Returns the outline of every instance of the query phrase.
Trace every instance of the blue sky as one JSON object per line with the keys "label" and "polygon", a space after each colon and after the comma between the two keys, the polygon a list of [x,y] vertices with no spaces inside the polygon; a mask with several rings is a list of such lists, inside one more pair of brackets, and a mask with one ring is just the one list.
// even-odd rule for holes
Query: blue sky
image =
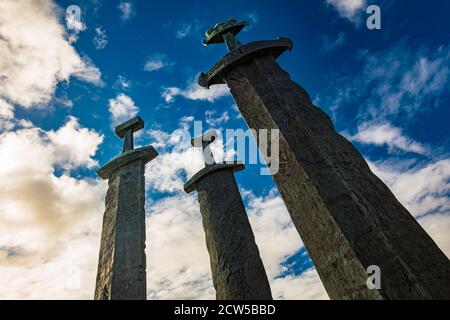
{"label": "blue sky", "polygon": [[[364,51],[382,56],[397,47],[402,46],[397,54],[411,55],[420,50],[428,50],[430,55],[448,42],[445,14],[450,5],[441,0],[426,6],[417,1],[411,1],[407,4],[399,1],[372,2],[382,4],[382,31],[370,31],[364,28],[365,20],[359,26],[340,16],[332,6],[323,1],[286,1],[277,5],[270,1],[249,2],[231,1],[225,6],[220,3],[202,2],[132,2],[135,13],[128,21],[120,21],[119,2],[98,3],[86,1],[78,1],[82,11],[82,18],[89,27],[86,31],[82,32],[74,46],[81,53],[88,56],[101,71],[105,86],[100,88],[85,88],[83,84],[72,83],[68,88],[60,88],[61,94],[78,99],[76,107],[69,110],[55,106],[54,112],[39,115],[43,128],[53,128],[56,123],[62,123],[68,114],[78,117],[83,125],[102,130],[107,143],[116,143],[107,148],[103,147],[98,158],[104,162],[110,158],[119,147],[120,141],[114,138],[108,120],[107,101],[123,91],[133,99],[148,127],[162,129],[169,132],[178,128],[178,120],[184,116],[194,116],[196,120],[205,120],[205,111],[213,110],[220,114],[225,111],[232,112],[231,107],[234,103],[231,97],[219,99],[213,104],[208,101],[195,101],[178,98],[171,104],[166,104],[161,98],[162,91],[168,87],[186,88],[196,77],[199,72],[208,70],[226,51],[223,45],[205,47],[201,45],[205,30],[220,21],[233,17],[249,20],[251,26],[249,30],[238,35],[242,42],[286,36],[294,41],[294,52],[283,55],[279,62],[289,71],[293,79],[305,87],[312,97],[319,97],[328,103],[320,106],[331,114],[330,101],[336,98],[328,89],[337,82],[336,76],[353,77],[361,68],[361,62],[357,58],[358,54]],[[439,112],[422,112],[420,119],[416,118],[404,128],[405,134],[417,140],[440,145],[445,145],[448,111],[443,100]],[[354,131],[357,120],[355,116],[357,106],[345,105],[345,109],[339,112],[335,123],[338,130]],[[98,50],[94,47],[95,28],[103,28],[108,38],[108,43],[104,49]],[[153,72],[145,72],[144,65],[151,57],[164,60],[169,66]],[[120,75],[132,83],[131,88],[125,91],[114,85]],[[243,121],[232,119],[226,124],[231,127],[246,127]],[[63,9],[75,1],[59,1]],[[341,35],[345,38],[343,42],[334,43]],[[185,37],[176,34],[189,30]],[[330,41],[335,48],[325,49]],[[427,129],[432,121],[434,130]]]}
{"label": "blue sky", "polygon": [[[222,85],[204,91],[196,85],[197,74],[207,70],[227,52],[224,44],[204,47],[201,43],[206,29],[231,17],[249,21],[250,27],[238,35],[241,42],[287,37],[294,41],[294,49],[280,57],[279,62],[309,93],[315,103],[332,117],[336,130],[355,143],[373,169],[387,184],[448,255],[450,251],[450,211],[449,106],[450,39],[447,19],[450,5],[447,1],[351,0],[291,1],[126,1],[82,0],[78,1],[5,1],[0,6],[0,57],[0,105],[0,156],[3,202],[0,206],[0,271],[15,280],[3,297],[34,298],[39,297],[92,298],[96,268],[105,184],[96,177],[95,170],[120,152],[122,142],[113,134],[113,126],[139,113],[147,127],[136,137],[139,145],[153,144],[162,155],[147,167],[147,223],[149,298],[213,298],[213,291],[196,198],[182,193],[181,185],[201,167],[200,154],[193,149],[177,150],[178,128],[192,129],[193,120],[202,121],[204,129],[247,128],[226,88]],[[276,298],[306,299],[328,298],[325,293],[270,177],[260,175],[261,165],[247,164],[246,170],[236,175]],[[381,7],[382,30],[368,30],[366,9],[371,3]],[[65,276],[61,266],[69,265],[79,260],[71,273],[81,283],[70,290],[57,281]],[[81,21],[68,28],[64,15],[66,8],[75,4],[81,8]],[[33,271],[24,279],[23,270]]]}

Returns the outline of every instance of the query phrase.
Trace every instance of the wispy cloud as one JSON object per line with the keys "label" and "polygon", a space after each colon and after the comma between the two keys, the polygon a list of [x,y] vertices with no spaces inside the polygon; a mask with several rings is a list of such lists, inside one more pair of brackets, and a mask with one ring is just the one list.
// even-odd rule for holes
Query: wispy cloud
{"label": "wispy cloud", "polygon": [[251,23],[256,24],[259,22],[259,16],[256,12],[252,12],[247,15],[247,17],[250,21]]}
{"label": "wispy cloud", "polygon": [[[370,51],[366,50],[360,51],[353,60],[353,64],[356,68],[344,74],[337,74],[333,79],[328,90],[322,93],[318,103],[328,107],[333,113],[337,110],[346,111],[352,110],[352,114],[356,112],[358,121],[392,121],[400,116],[403,122],[413,119],[419,114],[429,112],[438,106],[440,99],[450,92],[450,52],[448,44],[437,48],[430,48],[423,46],[418,46],[406,41],[401,41],[382,51]],[[356,105],[359,110],[354,110]]]}
{"label": "wispy cloud", "polygon": [[118,6],[119,9],[121,13],[120,19],[125,22],[130,20],[136,15],[136,11],[134,3],[130,1],[122,1]]}
{"label": "wispy cloud", "polygon": [[[396,196],[410,211],[416,218],[420,218],[428,214],[445,214],[450,216],[450,204],[448,200],[448,195],[450,191],[450,159],[434,160],[425,163],[414,160],[403,160],[396,158],[374,162],[369,161],[369,165],[376,175],[382,179],[391,189]],[[446,238],[450,241],[450,235]]]}
{"label": "wispy cloud", "polygon": [[346,42],[347,36],[347,34],[343,32],[340,32],[335,39],[333,39],[329,36],[325,35],[322,39],[322,45],[321,52],[324,54],[330,53],[344,46]]}
{"label": "wispy cloud", "polygon": [[192,80],[185,89],[183,89],[176,87],[169,87],[164,89],[162,96],[166,103],[174,103],[176,96],[181,96],[189,100],[196,100],[213,102],[218,99],[226,96],[230,94],[228,87],[225,85],[217,85],[213,86],[209,89],[206,89],[198,85],[197,81]]}
{"label": "wispy cloud", "polygon": [[[374,162],[368,161],[372,171],[386,183],[395,195],[408,209],[448,256],[450,253],[450,238],[446,229],[450,222],[450,208],[448,200],[450,175],[449,158],[441,155],[436,159],[430,146],[422,144],[406,134],[405,128],[413,124],[418,115],[439,108],[450,92],[449,88],[450,52],[448,44],[435,48],[419,46],[413,42],[404,40],[396,43],[382,51],[363,50],[358,53],[353,61],[353,68],[349,73],[335,75],[328,90],[324,92],[318,102],[337,114],[341,122],[346,121],[346,128],[353,126],[348,121],[354,121],[356,134],[345,134],[350,139],[364,144],[387,147],[391,157]],[[407,157],[403,153],[408,152]]]}
{"label": "wispy cloud", "polygon": [[87,56],[82,57],[82,64],[75,69],[73,74],[71,75],[74,77],[80,80],[97,85],[98,86],[103,86],[104,84],[103,80],[101,78],[101,72]]}
{"label": "wispy cloud", "polygon": [[117,90],[127,91],[128,90],[133,86],[132,82],[123,75],[119,75],[116,81],[115,82],[113,87]]}
{"label": "wispy cloud", "polygon": [[217,112],[213,110],[209,110],[205,112],[206,122],[208,124],[213,127],[216,127],[226,123],[230,120],[230,117],[227,111],[226,111],[221,114],[217,115]]}
{"label": "wispy cloud", "polygon": [[175,63],[169,60],[166,54],[157,53],[155,54],[154,54],[146,60],[144,67],[144,70],[150,72],[159,70],[164,68],[171,67],[175,65]]}
{"label": "wispy cloud", "polygon": [[185,22],[178,24],[177,28],[175,32],[175,37],[178,39],[183,39],[190,36],[195,36],[199,35],[203,26],[203,24],[197,19],[195,19],[189,22]]}
{"label": "wispy cloud", "polygon": [[358,126],[358,129],[356,134],[349,137],[350,140],[356,141],[365,144],[370,144],[380,146],[387,146],[390,152],[393,152],[397,150],[425,155],[429,154],[431,152],[425,146],[404,135],[401,129],[387,122],[377,123],[372,123],[364,122]]}
{"label": "wispy cloud", "polygon": [[192,25],[188,24],[184,24],[178,29],[177,29],[175,34],[176,38],[181,39],[186,38],[184,37],[188,36],[192,29]]}

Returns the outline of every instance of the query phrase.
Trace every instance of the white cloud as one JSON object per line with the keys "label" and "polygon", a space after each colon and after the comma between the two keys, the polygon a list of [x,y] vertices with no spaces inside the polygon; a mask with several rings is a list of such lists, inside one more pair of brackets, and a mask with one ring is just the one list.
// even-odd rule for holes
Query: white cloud
{"label": "white cloud", "polygon": [[[443,98],[449,93],[450,54],[447,45],[435,49],[422,46],[403,40],[382,51],[374,52],[366,50],[359,52],[353,64],[356,67],[347,74],[334,76],[328,92],[322,96],[320,104],[330,106],[332,113],[339,109],[338,117],[343,114],[356,114],[357,133],[349,138],[367,144],[388,146],[389,151],[401,150],[429,156],[432,151],[426,146],[405,135],[401,127],[396,127],[392,123],[404,125],[409,124],[422,113],[429,112],[438,107]],[[375,174],[385,182],[403,205],[407,208],[447,255],[450,241],[449,233],[445,231],[450,215],[450,208],[448,197],[450,190],[450,166],[449,159],[443,158],[439,160],[434,159],[427,162],[419,161],[408,155],[408,159],[394,158],[369,164]],[[348,123],[349,119],[342,116],[342,123]]]}
{"label": "white cloud", "polygon": [[129,1],[122,1],[119,5],[118,7],[121,13],[121,15],[120,19],[123,21],[127,21],[131,19],[135,16],[136,12],[135,7],[133,3]]}
{"label": "white cloud", "polygon": [[213,102],[218,99],[230,94],[228,87],[224,84],[212,86],[210,89],[206,89],[198,85],[198,83],[194,80],[184,89],[176,87],[169,87],[164,89],[162,96],[166,103],[172,103],[175,101],[175,97],[180,96],[190,100],[197,100]]}
{"label": "white cloud", "polygon": [[[215,293],[212,283],[209,260],[197,197],[193,195],[180,194],[176,196],[169,197],[148,205],[147,234],[152,235],[153,241],[149,241],[147,246],[149,299],[214,299]],[[298,235],[291,223],[280,198],[270,194],[267,199],[263,198],[255,198],[254,203],[248,209],[250,218],[262,259],[269,277],[273,295],[277,299],[328,299],[325,291],[315,270],[310,270],[298,276],[274,279],[280,270],[280,263],[289,255],[296,251],[301,245]]]}
{"label": "white cloud", "polygon": [[[346,76],[339,75],[335,77],[336,81],[330,85],[331,90],[325,103],[330,103],[332,112],[339,109],[343,112],[357,113],[358,131],[351,139],[364,143],[388,146],[390,151],[399,150],[430,156],[431,150],[422,144],[406,136],[401,128],[393,126],[392,122],[406,124],[422,113],[429,112],[438,106],[441,100],[449,91],[450,54],[447,46],[442,46],[436,49],[413,46],[409,42],[401,41],[383,51],[378,52],[362,51],[358,54],[356,64],[359,68]],[[448,197],[450,190],[450,159],[432,160],[426,163],[413,159],[403,160],[397,158],[369,164],[376,175],[387,184],[395,195],[416,218],[444,251],[448,255],[450,238],[444,230],[448,223],[450,212]],[[359,106],[356,112],[354,106]]]}
{"label": "white cloud", "polygon": [[[87,166],[93,161],[89,148],[77,150],[84,159],[67,150],[88,139],[93,146],[99,141],[99,135],[78,125],[72,117],[61,129],[47,132],[34,128],[0,134],[0,153],[9,155],[0,159],[0,271],[4,276],[0,280],[3,289],[0,298],[76,298],[92,299],[98,255],[105,185],[88,179],[75,179],[66,175],[55,177],[54,168],[69,163]],[[183,183],[203,166],[200,151],[190,147],[176,149],[182,139],[179,131],[172,134],[154,129],[150,136],[159,138],[160,147],[170,151],[163,153],[146,167],[146,182],[152,191],[173,192],[171,196],[157,200],[147,199],[146,211],[148,299],[214,299],[208,254],[196,195],[186,195],[182,190]],[[287,269],[282,263],[303,246],[280,196],[274,191],[265,196],[255,197],[251,191],[242,191],[244,198],[248,200],[247,211],[275,299],[327,299],[327,295],[315,270],[311,269],[301,274],[281,278],[276,277]],[[376,174],[385,180],[402,202],[406,204],[444,251],[449,255],[450,239],[448,234],[450,210],[446,196],[450,188],[450,164],[447,159],[433,163],[413,166],[407,162],[395,167],[390,163],[370,164]],[[79,289],[70,290],[68,280],[78,272],[82,275]],[[193,118],[187,117],[179,121],[182,128]],[[29,161],[28,154],[33,154],[33,161]],[[77,132],[81,138],[72,137]]]}
{"label": "white cloud", "polygon": [[99,70],[92,62],[89,58],[85,57],[84,56],[82,60],[83,62],[82,66],[79,67],[74,70],[73,76],[79,79],[80,80],[87,82],[92,83],[98,86],[102,86],[105,84],[104,83],[101,78],[101,74]]}
{"label": "white cloud", "polygon": [[[93,299],[106,183],[97,179],[73,177],[75,169],[92,169],[97,163],[94,156],[103,137],[96,132],[83,127],[72,116],[61,128],[45,131],[22,119],[14,123],[20,129],[0,133],[0,240],[0,298],[37,299]],[[152,161],[147,169],[147,183],[158,191],[174,191],[175,196],[154,202],[148,199],[147,240],[149,297],[160,298],[214,298],[207,253],[196,196],[185,196],[181,188],[186,179],[203,166],[201,151],[190,147],[183,150],[174,150]],[[0,73],[0,117],[9,123],[13,116],[12,103],[28,107],[47,103],[52,97],[58,82],[67,80],[72,76],[97,84],[101,82],[100,71],[86,58],[82,59],[66,39],[66,35],[55,14],[56,7],[50,1],[16,1],[2,0],[0,6],[0,26]],[[263,222],[278,219],[277,215],[265,212],[275,206],[264,207],[255,204],[267,202],[254,200],[255,234],[265,242],[265,233],[276,236],[280,243],[287,242],[282,233],[272,229]],[[121,94],[108,102],[113,121],[124,121],[135,115],[138,110],[131,97]],[[212,101],[229,93],[227,88],[219,85],[210,91],[191,86],[180,94],[188,99]],[[278,258],[271,257],[274,248],[259,246],[267,261],[267,269],[276,272],[277,268],[274,264],[295,248],[292,244],[276,253]],[[295,298],[295,293],[288,293],[290,282],[282,283],[277,279],[277,294]],[[181,138],[175,134],[164,137],[170,137],[166,145],[175,147]],[[214,143],[213,151],[219,158],[224,146]],[[181,120],[181,127],[186,126],[193,118],[187,117]],[[286,237],[293,237],[292,230],[283,229]],[[274,201],[271,196],[267,203]],[[153,179],[156,175],[162,179]],[[281,225],[276,223],[274,229]]]}
{"label": "white cloud", "polygon": [[[180,129],[170,133],[159,130],[151,130],[146,133],[155,141],[154,146],[163,150],[158,157],[148,164],[146,172],[147,182],[148,187],[159,192],[168,192],[172,193],[183,192],[183,184],[192,176],[204,167],[204,163],[201,148],[193,148],[191,144],[192,137],[189,131],[189,123],[195,119],[191,116],[180,118]],[[223,137],[219,136],[217,140],[211,145],[211,150],[216,161],[230,160],[233,156],[233,150],[228,150],[226,155],[225,151]],[[159,179],[154,179],[155,175]]]}
{"label": "white cloud", "polygon": [[[187,181],[187,178],[192,176],[200,170],[203,166],[202,152],[197,148],[192,148],[189,141],[176,132],[169,134],[156,131],[151,134],[160,138],[157,141],[157,147],[165,148],[166,152],[162,153],[155,159],[147,165],[146,173],[147,181],[147,185],[152,189],[161,192],[169,192],[171,193],[182,192],[183,188],[183,184]],[[153,179],[156,175],[159,179]]]}
{"label": "white cloud", "polygon": [[56,13],[58,9],[52,1],[22,0],[15,1],[0,1],[0,54],[1,58],[0,63],[0,96],[13,104],[17,104],[27,108],[33,106],[46,104],[51,98],[59,81],[68,81],[71,76],[75,76],[82,80],[96,84],[100,84],[100,71],[86,60],[81,58],[67,40],[64,28],[60,22]]}
{"label": "white cloud", "polygon": [[[169,192],[171,193],[183,191],[183,186],[187,179],[199,171],[203,166],[202,154],[200,150],[192,148],[180,152],[164,153],[147,165],[146,178],[147,176],[147,184],[154,190],[162,192]],[[153,178],[158,175],[158,180]]]}
{"label": "white cloud", "polygon": [[[165,151],[147,165],[146,170],[146,184],[149,189],[158,192],[169,192],[173,194],[158,201],[150,201],[147,205],[147,234],[152,235],[147,244],[148,299],[214,299],[215,295],[212,283],[209,259],[205,241],[198,201],[196,195],[188,195],[183,192],[183,185],[187,179],[204,167],[201,152],[198,148],[192,148],[188,137],[184,137],[184,131],[180,130],[169,133],[159,130],[151,130],[147,133],[155,140],[154,146]],[[186,128],[188,122],[193,121],[193,117],[185,117],[180,120],[180,128]]]}
{"label": "white cloud", "polygon": [[17,121],[17,124],[18,128],[32,128],[34,125],[31,121],[23,119],[21,119]]}
{"label": "white cloud", "polygon": [[181,95],[183,95],[183,91],[179,88],[175,87],[167,87],[169,88],[165,88],[162,94],[162,98],[164,99],[166,103],[172,103],[175,101],[175,97]]}
{"label": "white cloud", "polygon": [[364,10],[367,6],[367,1],[365,0],[326,0],[328,4],[333,6],[337,11],[341,17],[346,18],[354,23],[357,18],[357,15],[362,12],[364,12]]}
{"label": "white cloud", "polygon": [[6,101],[0,98],[0,134],[5,133],[3,132],[9,131],[15,128],[29,128],[34,126],[31,121],[23,119],[15,119],[14,106],[10,104]]}
{"label": "white cloud", "polygon": [[447,45],[436,49],[421,47],[415,47],[402,40],[385,50],[377,52],[361,51],[357,56],[355,64],[359,68],[346,75],[339,75],[335,77],[336,81],[330,85],[330,91],[324,95],[328,97],[323,103],[330,104],[332,111],[341,108],[352,108],[359,105],[358,119],[371,119],[381,121],[387,118],[391,121],[401,115],[403,122],[411,119],[421,113],[430,112],[438,103],[440,98],[449,92],[450,58],[450,51]]}
{"label": "white cloud", "polygon": [[187,130],[188,130],[192,123],[195,119],[195,117],[190,115],[186,115],[179,119],[179,122],[180,128]]}
{"label": "white cloud", "polygon": [[132,86],[132,82],[124,76],[123,75],[119,75],[114,85],[114,88],[120,90],[125,90],[123,91],[129,90]]}
{"label": "white cloud", "polygon": [[14,125],[13,126],[14,112],[14,107],[6,101],[0,98],[0,132],[4,131],[5,130],[10,130]]}
{"label": "white cloud", "polygon": [[[92,157],[103,140],[103,137],[94,131],[85,128],[81,128],[76,118],[70,117],[64,126],[55,131],[44,131],[35,127],[14,131],[6,132],[1,135],[1,145],[3,149],[1,158],[2,166],[0,173],[6,175],[22,171],[21,177],[26,177],[29,168],[51,172],[53,166],[60,166],[69,169],[74,169],[80,167],[86,167],[91,168],[98,164]],[[27,152],[33,155],[33,159],[24,156]],[[12,152],[7,152],[9,147]]]}
{"label": "white cloud", "polygon": [[223,112],[221,115],[217,116],[216,115],[216,111],[213,111],[209,110],[205,112],[206,119],[206,123],[211,126],[214,127],[220,126],[220,125],[224,124],[230,120],[230,117],[227,111]]}
{"label": "white cloud", "polygon": [[215,294],[212,284],[209,259],[206,246],[199,208],[196,196],[180,195],[169,197],[148,205],[147,234],[152,235],[147,244],[148,299],[214,299]]}
{"label": "white cloud", "polygon": [[159,148],[167,149],[170,147],[178,147],[173,151],[181,151],[185,148],[189,148],[190,144],[189,137],[187,137],[187,131],[185,131],[190,129],[191,124],[194,120],[194,116],[184,116],[179,120],[179,124],[180,128],[171,133],[166,132],[161,130],[150,130],[146,133],[152,140],[152,145]]}
{"label": "white cloud", "polygon": [[[196,195],[187,195],[182,193],[148,204],[147,234],[152,235],[152,240],[147,245],[149,299],[214,299],[215,294],[212,283],[209,259],[205,243],[205,239],[198,202]],[[264,265],[268,275],[274,298],[279,299],[306,299],[311,298],[328,299],[325,291],[315,270],[310,270],[299,276],[292,276],[274,279],[282,270],[281,263],[302,246],[298,234],[292,224],[282,201],[279,197],[272,194],[266,197],[256,198],[250,194],[253,199],[249,206],[248,211],[252,226]]]}
{"label": "white cloud", "polygon": [[[170,134],[160,130],[151,130],[147,133],[155,141],[154,146],[164,150],[159,156],[146,166],[146,182],[149,189],[158,192],[171,193],[171,196],[159,201],[148,203],[149,217],[147,221],[147,232],[153,236],[153,243],[148,245],[149,274],[149,299],[214,299],[214,294],[210,273],[209,262],[196,195],[186,195],[183,190],[183,184],[192,176],[204,167],[201,150],[190,146],[190,136],[184,136],[183,131],[177,130]],[[291,276],[284,278],[276,277],[286,269],[281,264],[302,247],[302,243],[280,196],[274,191],[263,197],[255,197],[251,191],[243,191],[243,197],[249,201],[247,210],[264,265],[271,283],[274,297],[282,299],[320,298],[327,299],[327,295],[315,271],[311,270],[299,276]],[[223,141],[217,141],[210,146],[217,160],[223,158]],[[181,119],[180,127],[186,129],[186,122],[191,122],[193,117]],[[177,264],[172,263],[176,260]]]}
{"label": "white cloud", "polygon": [[107,45],[109,41],[105,30],[99,27],[95,28],[95,36],[93,39],[93,43],[96,49],[99,50],[104,49]]}
{"label": "white cloud", "polygon": [[446,255],[450,258],[450,235],[449,231],[450,223],[450,204],[448,200],[448,196],[450,192],[450,159],[443,159],[437,161],[424,164],[407,161],[389,161],[373,163],[369,161],[369,164],[374,173],[379,177],[387,184],[398,199],[411,213],[418,221]]}
{"label": "white cloud", "polygon": [[[196,197],[183,195],[178,197],[171,197],[158,202],[151,210],[147,223],[147,233],[153,235],[156,240],[149,244],[148,251],[149,266],[148,270],[149,278],[149,299],[214,299],[214,291],[211,278],[209,262],[198,204]],[[282,279],[270,280],[274,297],[283,299],[320,298],[327,298],[326,294],[315,272],[311,270],[299,277],[291,277]],[[267,251],[261,252],[266,269],[278,269],[272,263],[278,265],[281,261],[277,257],[283,259],[287,249],[292,248],[299,243],[297,234],[295,242],[289,242],[289,231],[287,236],[283,236],[283,229],[276,233],[278,240],[289,245],[285,248],[279,245],[274,258],[267,255]],[[260,230],[258,224],[254,229],[256,235],[266,231],[274,232],[280,225],[274,224],[271,229],[270,225],[264,225]],[[263,237],[266,241],[258,242],[259,250],[275,242],[267,237]],[[260,220],[264,220],[266,214],[277,215],[269,207],[267,211],[258,212]],[[271,258],[267,262],[264,258]],[[271,217],[268,222],[273,222]],[[172,261],[177,261],[176,265]]]}
{"label": "white cloud", "polygon": [[[183,139],[179,133],[170,134],[159,130],[153,130],[150,135],[157,141],[158,146],[167,151],[148,165],[146,175],[148,187],[156,192],[169,192],[174,194],[161,202],[151,203],[149,206],[155,215],[151,221],[153,227],[149,234],[158,234],[165,241],[157,242],[149,251],[149,257],[152,251],[157,251],[152,271],[154,278],[149,298],[209,299],[213,297],[208,269],[204,265],[207,259],[196,199],[183,194],[182,187],[185,181],[203,167],[201,152],[192,148],[186,143],[186,148],[168,151],[169,147],[178,146]],[[299,275],[291,275],[280,278],[280,274],[287,270],[283,262],[299,250],[303,245],[280,196],[275,191],[263,197],[255,197],[251,191],[242,191],[243,197],[249,200],[247,210],[264,265],[269,277],[274,298],[279,299],[329,299],[316,271],[313,268]],[[450,237],[447,231],[449,220],[450,207],[448,201],[450,174],[450,163],[447,159],[425,165],[395,161],[396,167],[389,163],[370,163],[371,167],[378,176],[384,180],[402,203],[408,208],[445,252],[449,255]],[[182,256],[182,263],[176,268],[172,265],[166,270],[156,262],[167,261],[168,266],[180,252],[180,243],[188,245],[187,252],[196,252],[195,257]],[[168,212],[169,217],[159,212]],[[187,209],[181,211],[180,206]]]}
{"label": "white cloud", "polygon": [[429,154],[429,150],[421,144],[404,135],[401,129],[387,122],[375,123],[364,122],[358,126],[358,130],[356,134],[349,137],[349,139],[355,141],[366,144],[371,144],[379,146],[388,146],[390,153],[396,150],[400,150],[425,155]]}
{"label": "white cloud", "polygon": [[132,99],[128,96],[122,93],[117,95],[117,97],[109,100],[109,112],[111,113],[111,117],[113,126],[118,125],[134,117],[138,114],[139,110]]}
{"label": "white cloud", "polygon": [[396,196],[410,211],[416,217],[420,217],[426,214],[435,213],[442,213],[450,214],[450,204],[448,201],[448,194],[450,191],[450,159],[445,159],[435,162],[431,162],[427,164],[412,164],[409,162],[396,160],[392,162],[388,161],[375,163],[369,162],[371,168],[377,176],[381,178],[390,188]]}
{"label": "white cloud", "polygon": [[144,66],[144,70],[150,72],[159,70],[168,67],[175,65],[175,63],[168,60],[168,59],[167,55],[163,54],[155,54],[150,57],[147,60]]}
{"label": "white cloud", "polygon": [[[397,57],[397,60],[386,61],[384,68],[381,64],[373,68],[375,81],[379,78],[386,78],[375,88],[375,92],[384,100],[384,108],[381,110],[388,114],[394,114],[404,110],[415,112],[427,111],[419,109],[425,108],[430,98],[438,97],[442,94],[448,91],[447,85],[449,81],[450,53],[448,49],[440,48],[433,56],[427,57],[420,54],[415,57],[415,61],[401,62],[402,57]],[[372,114],[377,114],[378,112],[374,106],[369,109]],[[386,70],[389,68],[398,66],[401,70]],[[376,60],[370,59],[372,63],[377,63]],[[393,81],[391,85],[387,84],[389,80]],[[412,63],[408,67],[404,63]],[[387,72],[384,76],[381,72]],[[434,106],[430,102],[430,107]]]}
{"label": "white cloud", "polygon": [[279,300],[330,300],[316,270],[314,269],[310,269],[298,276],[291,276],[275,279],[270,282],[271,286],[273,298]]}
{"label": "white cloud", "polygon": [[6,119],[13,119],[14,115],[14,113],[13,106],[6,101],[2,99],[0,99],[0,117]]}
{"label": "white cloud", "polygon": [[436,243],[440,248],[447,256],[450,260],[450,232],[449,234],[450,226],[450,212],[447,214],[438,214],[434,215],[426,216],[420,219],[419,218],[419,222],[429,235],[434,239]]}
{"label": "white cloud", "polygon": [[438,93],[445,87],[448,82],[449,73],[450,55],[448,48],[441,47],[438,51],[436,56],[430,58],[423,56],[419,56],[412,68],[406,72],[401,80],[401,87],[405,92],[415,96],[422,94],[433,94]]}
{"label": "white cloud", "polygon": [[67,123],[62,127],[55,131],[48,131],[47,136],[55,149],[55,155],[57,163],[63,163],[65,169],[82,166],[88,168],[92,168],[98,165],[97,161],[92,159],[96,152],[98,147],[103,142],[103,136],[98,135],[94,130],[90,130],[86,128],[81,128],[76,118],[70,117]]}
{"label": "white cloud", "polygon": [[243,192],[250,201],[247,210],[259,249],[261,257],[265,266],[270,282],[274,299],[328,299],[328,296],[321,282],[315,269],[311,269],[299,275],[293,275],[280,278],[279,274],[287,270],[281,265],[286,259],[298,251],[303,245],[298,233],[294,226],[281,197],[274,189],[267,195],[263,197],[254,197],[251,192]]}
{"label": "white cloud", "polygon": [[68,96],[64,94],[60,97],[54,97],[53,102],[54,103],[62,106],[68,109],[71,109],[74,105],[73,101],[67,97]]}
{"label": "white cloud", "polygon": [[183,25],[177,30],[175,34],[176,38],[181,39],[185,38],[191,32],[192,26],[193,25],[188,24],[184,24],[186,25]]}
{"label": "white cloud", "polygon": [[237,119],[241,119],[243,118],[241,113],[237,105],[235,104],[237,103],[233,103],[231,106],[231,110],[233,111],[233,117]]}
{"label": "white cloud", "polygon": [[172,135],[164,131],[160,130],[154,130],[152,129],[147,132],[148,137],[150,137],[152,146],[156,148],[163,148],[167,145],[167,141],[169,141]]}
{"label": "white cloud", "polygon": [[250,199],[248,207],[248,213],[257,243],[261,244],[260,253],[266,267],[266,270],[270,278],[275,278],[282,270],[280,263],[286,258],[294,253],[303,246],[297,231],[295,229],[281,197],[274,191],[274,190],[265,197],[255,197],[250,191],[244,192],[245,196]]}
{"label": "white cloud", "polygon": [[[97,180],[70,177],[69,171],[57,176],[54,171],[58,167],[74,168],[90,166],[96,162],[92,157],[101,141],[101,136],[91,130],[80,128],[76,119],[71,118],[64,126],[55,131],[47,131],[34,127],[30,127],[11,132],[0,134],[0,212],[0,285],[3,289],[0,293],[0,299],[91,299],[93,294],[101,226],[101,216],[106,184]],[[71,287],[73,272],[78,273],[79,287]],[[81,141],[89,147],[77,146],[76,141]],[[81,153],[76,155],[72,148]]]}
{"label": "white cloud", "polygon": [[180,24],[175,32],[175,37],[178,39],[183,39],[190,36],[196,36],[199,34],[200,30],[203,26],[203,25],[199,20],[195,19],[194,20],[188,23],[182,23]]}

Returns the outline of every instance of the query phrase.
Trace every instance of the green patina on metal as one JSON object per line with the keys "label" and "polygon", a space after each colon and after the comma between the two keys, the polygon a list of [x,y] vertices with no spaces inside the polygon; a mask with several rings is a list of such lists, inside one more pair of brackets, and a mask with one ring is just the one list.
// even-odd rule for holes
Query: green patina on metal
{"label": "green patina on metal", "polygon": [[246,21],[236,22],[238,21],[234,19],[230,19],[226,22],[216,24],[213,28],[209,29],[205,34],[206,37],[203,41],[203,45],[207,46],[211,44],[225,43],[229,51],[231,51],[241,46],[241,44],[235,37],[241,30],[250,24]]}

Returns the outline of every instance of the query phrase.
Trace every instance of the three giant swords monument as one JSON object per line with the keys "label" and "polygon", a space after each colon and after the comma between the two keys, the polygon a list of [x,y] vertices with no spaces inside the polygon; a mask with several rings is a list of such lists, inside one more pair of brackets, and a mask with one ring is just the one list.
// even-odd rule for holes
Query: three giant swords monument
{"label": "three giant swords monument", "polygon": [[[313,104],[307,92],[290,78],[289,74],[280,67],[276,60],[284,51],[293,49],[292,41],[285,38],[241,44],[235,37],[247,24],[230,20],[207,31],[204,45],[225,43],[229,52],[209,71],[200,75],[199,84],[206,88],[218,84],[228,85],[240,111],[251,129],[279,129],[279,170],[272,172],[274,180],[330,298],[335,299],[450,299],[450,261],[381,180],[374,175],[362,156],[350,142],[336,132],[330,119],[324,112]],[[95,299],[115,299],[146,300],[145,214],[145,197],[144,166],[158,155],[152,146],[134,149],[133,134],[144,127],[143,119],[136,117],[117,127],[116,134],[124,140],[123,153],[97,171],[101,178],[109,180],[104,217],[95,294]],[[270,287],[233,173],[243,169],[243,164],[216,164],[208,145],[214,140],[205,136],[193,141],[194,145],[201,144],[204,150],[205,167],[185,184],[185,192],[198,191],[200,205],[217,299],[271,299]],[[381,272],[381,287],[374,290],[368,284],[368,270],[375,265]]]}
{"label": "three giant swords monument", "polygon": [[[276,129],[280,131],[279,152],[279,172],[273,172],[273,177],[294,223],[331,299],[450,299],[450,261],[381,180],[373,174],[363,157],[351,143],[336,132],[330,119],[324,112],[313,104],[307,92],[290,78],[275,60],[284,52],[293,48],[292,41],[285,38],[241,44],[235,37],[248,23],[230,20],[207,31],[204,45],[225,43],[229,52],[207,72],[200,75],[199,84],[206,88],[218,84],[228,85],[240,111],[251,129]],[[381,290],[370,290],[367,285],[367,268],[375,265],[381,269]]]}

